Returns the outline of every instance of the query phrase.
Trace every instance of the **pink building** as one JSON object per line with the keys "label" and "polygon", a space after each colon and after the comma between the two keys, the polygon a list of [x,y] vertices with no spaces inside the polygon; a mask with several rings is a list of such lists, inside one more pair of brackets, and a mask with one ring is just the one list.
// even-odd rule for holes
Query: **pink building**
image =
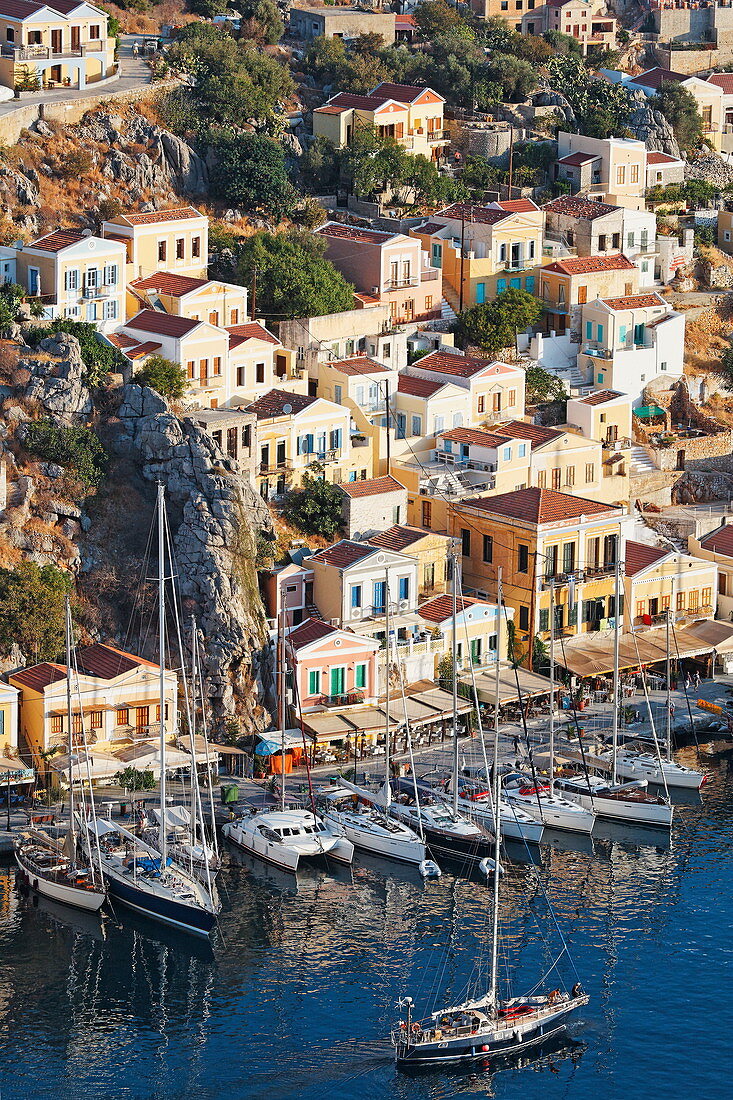
{"label": "pink building", "polygon": [[283,625],[286,629],[299,624],[306,618],[306,614],[313,606],[313,570],[308,568],[306,563],[302,565],[291,562],[283,567],[262,574],[261,585],[268,617],[276,623],[284,610]]}
{"label": "pink building", "polygon": [[419,240],[400,233],[393,233],[330,222],[315,231],[327,241],[326,256],[350,283],[355,285],[357,293],[357,306],[377,302],[389,302],[391,321],[398,323],[441,318],[442,280],[440,269],[430,266],[428,253],[422,250]]}
{"label": "pink building", "polygon": [[377,657],[380,646],[379,641],[336,628],[319,619],[310,618],[289,632],[286,642],[287,665],[293,670],[297,694],[293,699],[293,704],[299,703],[303,711],[311,711],[318,708],[346,706],[358,703],[376,703],[378,694]]}

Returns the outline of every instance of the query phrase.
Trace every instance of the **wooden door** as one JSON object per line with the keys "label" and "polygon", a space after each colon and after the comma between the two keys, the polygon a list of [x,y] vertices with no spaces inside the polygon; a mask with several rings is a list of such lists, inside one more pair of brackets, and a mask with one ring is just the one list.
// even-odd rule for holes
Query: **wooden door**
{"label": "wooden door", "polygon": [[51,29],[51,49],[54,54],[60,54],[62,51],[62,29]]}
{"label": "wooden door", "polygon": [[80,38],[80,32],[81,28],[78,26],[71,26],[71,46],[72,50],[79,50],[81,45]]}

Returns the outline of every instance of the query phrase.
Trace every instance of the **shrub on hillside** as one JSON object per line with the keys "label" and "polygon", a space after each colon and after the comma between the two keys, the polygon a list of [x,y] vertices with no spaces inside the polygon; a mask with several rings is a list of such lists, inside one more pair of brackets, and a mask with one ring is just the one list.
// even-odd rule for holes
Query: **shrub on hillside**
{"label": "shrub on hillside", "polygon": [[25,429],[24,444],[29,451],[43,459],[64,467],[89,490],[96,488],[103,479],[107,461],[107,455],[99,439],[94,432],[86,428],[69,428],[57,426],[51,419],[30,422]]}

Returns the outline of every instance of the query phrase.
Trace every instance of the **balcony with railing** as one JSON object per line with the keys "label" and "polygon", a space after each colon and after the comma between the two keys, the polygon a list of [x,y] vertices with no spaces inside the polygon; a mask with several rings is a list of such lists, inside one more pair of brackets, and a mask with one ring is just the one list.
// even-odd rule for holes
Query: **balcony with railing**
{"label": "balcony with railing", "polygon": [[412,275],[401,278],[385,280],[385,291],[391,290],[412,288],[417,286],[420,280],[417,276]]}
{"label": "balcony with railing", "polygon": [[259,467],[259,473],[264,476],[273,474],[277,474],[292,471],[292,464],[287,460],[282,460],[274,463],[264,462],[260,462]]}
{"label": "balcony with railing", "polygon": [[73,46],[64,42],[59,49],[41,44],[19,44],[3,43],[0,47],[0,57],[17,62],[47,60],[62,60],[66,58],[77,58],[104,53],[113,48],[113,40],[103,38],[92,40],[86,43]]}
{"label": "balcony with railing", "polygon": [[321,705],[328,707],[337,707],[358,705],[364,702],[365,694],[363,691],[355,691],[332,695],[321,695],[319,701]]}
{"label": "balcony with railing", "polygon": [[422,282],[434,281],[439,279],[441,275],[441,269],[432,267],[428,267],[421,270],[420,278]]}

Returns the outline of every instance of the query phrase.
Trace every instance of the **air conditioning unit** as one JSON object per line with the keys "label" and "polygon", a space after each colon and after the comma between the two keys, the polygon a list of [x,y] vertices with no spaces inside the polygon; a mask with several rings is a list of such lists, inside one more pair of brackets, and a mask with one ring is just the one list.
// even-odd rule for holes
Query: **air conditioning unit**
{"label": "air conditioning unit", "polygon": [[340,626],[340,619],[337,617],[330,619],[330,625],[337,628]]}
{"label": "air conditioning unit", "polygon": [[372,286],[371,291],[372,295],[378,295],[380,294],[380,290],[379,286]]}

